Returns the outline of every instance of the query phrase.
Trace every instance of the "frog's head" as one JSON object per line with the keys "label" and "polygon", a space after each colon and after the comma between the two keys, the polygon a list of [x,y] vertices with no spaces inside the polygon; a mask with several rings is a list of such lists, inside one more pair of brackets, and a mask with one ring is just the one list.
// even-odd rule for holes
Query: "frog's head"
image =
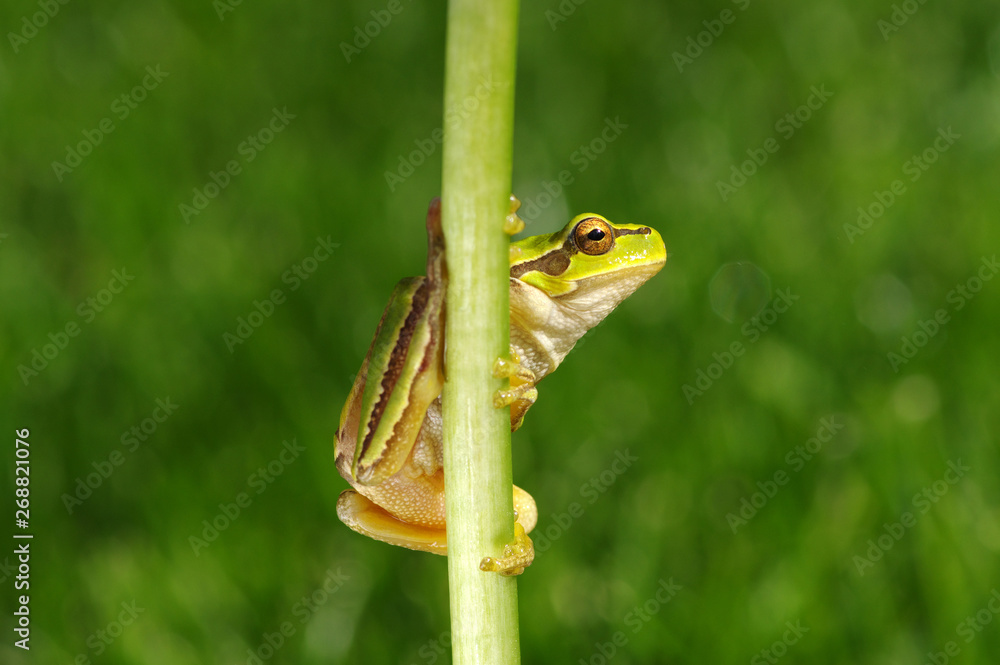
{"label": "frog's head", "polygon": [[575,217],[560,232],[526,238],[512,245],[510,275],[542,291],[561,305],[598,321],[662,268],[666,260],[666,249],[660,234],[649,226],[629,224],[614,224],[601,215],[586,213]]}

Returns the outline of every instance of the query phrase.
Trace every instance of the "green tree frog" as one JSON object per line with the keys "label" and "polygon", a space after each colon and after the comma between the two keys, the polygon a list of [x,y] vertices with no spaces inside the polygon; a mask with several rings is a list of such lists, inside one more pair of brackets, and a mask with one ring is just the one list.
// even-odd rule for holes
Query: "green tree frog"
{"label": "green tree frog", "polygon": [[[335,441],[336,467],[353,488],[343,491],[337,502],[338,517],[353,530],[377,540],[404,547],[441,554],[447,554],[442,437],[441,394],[443,383],[444,302],[447,280],[439,199],[432,202],[427,215],[428,251],[427,276],[403,279],[395,288],[341,414]],[[576,216],[559,232],[525,238],[510,245],[510,359],[497,359],[493,375],[509,378],[509,389],[498,391],[494,401],[496,407],[510,406],[511,430],[517,430],[537,396],[536,383],[558,367],[577,341],[663,266],[667,255],[661,236],[649,226],[612,223],[600,215],[589,213]],[[531,495],[514,485],[515,539],[500,558],[485,557],[480,568],[507,575],[518,574],[534,559],[529,533],[537,523],[537,508]],[[510,232],[516,229],[516,199],[512,198],[512,208],[506,228]]]}

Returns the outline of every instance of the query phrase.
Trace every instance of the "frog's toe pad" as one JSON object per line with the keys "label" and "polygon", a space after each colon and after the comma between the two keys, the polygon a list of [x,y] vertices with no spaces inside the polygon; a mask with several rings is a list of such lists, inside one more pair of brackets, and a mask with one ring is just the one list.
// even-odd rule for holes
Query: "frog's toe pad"
{"label": "frog's toe pad", "polygon": [[531,404],[537,400],[538,392],[536,388],[530,387],[527,383],[522,385],[508,390],[497,390],[494,394],[493,402],[495,408],[502,408],[511,405],[520,400],[524,400]]}
{"label": "frog's toe pad", "polygon": [[524,230],[525,226],[525,222],[516,214],[513,213],[506,216],[505,218],[503,230],[508,235],[514,235]]}
{"label": "frog's toe pad", "polygon": [[516,213],[521,204],[515,195],[511,194],[509,200],[510,204],[509,213],[505,218],[504,228],[504,232],[509,235],[513,235],[525,229],[525,223]]}
{"label": "frog's toe pad", "polygon": [[502,558],[484,557],[480,564],[480,569],[486,572],[496,572],[504,576],[513,576],[522,574],[527,566],[533,562],[534,556],[533,543],[523,527],[518,521],[514,523],[515,532],[514,541],[505,545]]}

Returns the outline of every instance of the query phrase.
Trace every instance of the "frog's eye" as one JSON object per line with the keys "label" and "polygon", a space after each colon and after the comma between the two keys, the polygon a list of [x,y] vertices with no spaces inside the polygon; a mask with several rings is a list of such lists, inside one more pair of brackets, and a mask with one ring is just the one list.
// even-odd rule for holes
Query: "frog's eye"
{"label": "frog's eye", "polygon": [[601,255],[611,250],[614,245],[614,234],[609,224],[604,219],[594,217],[585,219],[578,223],[573,232],[574,242],[580,251],[588,255]]}

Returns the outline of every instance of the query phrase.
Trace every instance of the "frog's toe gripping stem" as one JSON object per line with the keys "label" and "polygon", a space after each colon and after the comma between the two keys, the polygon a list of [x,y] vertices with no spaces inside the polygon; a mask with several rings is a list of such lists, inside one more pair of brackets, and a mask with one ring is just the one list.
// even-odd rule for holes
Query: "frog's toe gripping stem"
{"label": "frog's toe gripping stem", "polygon": [[480,564],[480,569],[486,572],[496,572],[504,576],[514,576],[522,574],[527,566],[533,562],[534,556],[533,543],[520,522],[514,522],[514,540],[504,546],[503,556],[498,558],[490,557],[484,557]]}
{"label": "frog's toe gripping stem", "polygon": [[509,235],[513,235],[524,230],[525,226],[524,222],[516,213],[521,204],[519,200],[512,193],[510,196],[510,205],[509,214],[505,217],[504,228],[504,232]]}
{"label": "frog's toe gripping stem", "polygon": [[495,362],[493,368],[493,375],[498,378],[508,378],[510,382],[509,388],[505,390],[499,390],[494,393],[494,404],[495,408],[511,407],[511,430],[514,431],[520,427],[526,412],[533,404],[537,400],[538,392],[535,386],[538,379],[532,371],[520,365],[520,359],[515,349],[511,346],[509,358],[498,358]]}
{"label": "frog's toe gripping stem", "polygon": [[537,507],[533,498],[521,488],[513,486],[513,501],[515,521],[514,528],[514,540],[504,546],[503,556],[499,557],[484,557],[480,564],[480,569],[487,572],[497,572],[505,576],[519,575],[533,562],[534,556],[533,543],[527,534],[536,526],[538,519]]}
{"label": "frog's toe gripping stem", "polygon": [[494,395],[494,406],[497,408],[503,408],[507,406],[511,406],[520,401],[526,401],[529,405],[534,403],[537,399],[538,395],[537,389],[528,384],[524,384],[508,390],[498,390]]}
{"label": "frog's toe gripping stem", "polygon": [[519,357],[515,350],[512,346],[509,358],[498,357],[495,361],[492,370],[493,376],[497,378],[512,378],[516,377],[520,383],[529,383],[534,384],[536,381],[536,376],[531,370],[521,366]]}
{"label": "frog's toe gripping stem", "polygon": [[537,380],[536,376],[531,370],[521,366],[519,357],[513,347],[510,350],[510,358],[497,358],[492,368],[493,376],[497,378],[509,378],[511,387],[507,390],[498,390],[494,395],[494,407],[501,408],[510,405],[516,401],[524,399],[532,403],[537,399],[537,390],[534,386]]}

